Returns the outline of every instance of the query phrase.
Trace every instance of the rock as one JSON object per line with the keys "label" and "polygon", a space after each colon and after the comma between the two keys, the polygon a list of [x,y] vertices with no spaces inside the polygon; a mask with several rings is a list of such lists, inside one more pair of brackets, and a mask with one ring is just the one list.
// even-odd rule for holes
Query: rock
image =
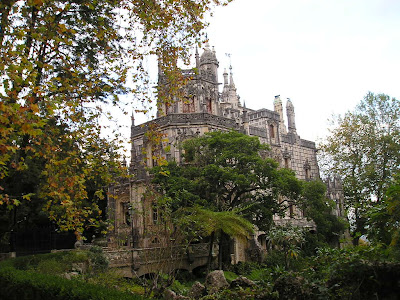
{"label": "rock", "polygon": [[164,293],[163,294],[163,299],[168,300],[175,300],[177,296],[175,292],[169,289],[165,289]]}
{"label": "rock", "polygon": [[256,286],[255,282],[243,276],[239,276],[239,277],[232,281],[230,285],[231,288],[242,287],[244,287],[243,288]]}
{"label": "rock", "polygon": [[192,286],[189,292],[189,297],[194,299],[198,299],[205,295],[206,293],[206,287],[202,284],[200,282],[196,281]]}
{"label": "rock", "polygon": [[82,247],[83,245],[83,241],[81,240],[79,240],[75,242],[74,247],[76,249],[78,249]]}
{"label": "rock", "polygon": [[69,273],[65,273],[62,275],[61,276],[69,280],[70,280],[74,277],[79,276],[79,273],[77,272],[67,272]]}
{"label": "rock", "polygon": [[71,270],[75,272],[79,272],[77,273],[82,274],[86,273],[87,269],[87,265],[84,263],[74,263],[72,264],[72,268]]}
{"label": "rock", "polygon": [[209,273],[206,278],[205,283],[208,293],[214,293],[220,290],[229,286],[229,285],[226,279],[222,270],[217,270]]}
{"label": "rock", "polygon": [[175,300],[189,300],[192,298],[188,297],[181,295],[177,295],[175,298]]}

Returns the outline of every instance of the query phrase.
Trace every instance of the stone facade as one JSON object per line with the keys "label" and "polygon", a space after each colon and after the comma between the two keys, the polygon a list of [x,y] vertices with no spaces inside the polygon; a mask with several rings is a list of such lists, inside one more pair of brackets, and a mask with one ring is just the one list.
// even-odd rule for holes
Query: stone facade
{"label": "stone facade", "polygon": [[[131,159],[129,168],[133,178],[110,188],[108,207],[110,218],[114,223],[114,229],[109,238],[109,247],[123,246],[137,248],[157,247],[163,244],[163,239],[160,228],[156,226],[157,212],[152,211],[151,204],[143,202],[143,194],[147,185],[147,178],[145,166],[152,167],[157,164],[155,157],[162,156],[169,161],[174,160],[181,163],[181,150],[179,146],[180,142],[186,139],[202,135],[207,132],[219,130],[224,131],[233,129],[249,135],[258,137],[262,143],[270,144],[271,148],[269,155],[276,159],[281,166],[294,170],[298,178],[303,180],[320,179],[316,155],[316,147],[314,142],[301,139],[296,130],[294,105],[291,100],[287,99],[286,104],[287,128],[285,124],[283,103],[278,94],[273,101],[274,110],[263,109],[255,110],[248,108],[241,102],[234,83],[231,69],[229,74],[224,69],[222,90],[219,89],[218,72],[219,64],[214,50],[207,45],[200,57],[196,50],[196,64],[197,74],[192,70],[182,70],[183,74],[191,78],[186,88],[186,98],[177,100],[172,104],[159,104],[157,116],[155,120],[136,126],[132,115],[131,136]],[[273,218],[277,224],[292,223],[312,229],[316,226],[304,217],[301,210],[291,205],[283,219],[277,216]],[[239,244],[236,240],[233,246],[232,262],[242,261],[246,259],[246,249],[248,245]],[[145,133],[155,125],[163,137],[161,144],[156,148]],[[254,240],[264,246],[263,233],[258,233]],[[330,192],[339,203],[339,185],[336,189]],[[159,74],[159,83],[162,87],[163,79],[162,74]],[[338,212],[342,207],[338,204]]]}

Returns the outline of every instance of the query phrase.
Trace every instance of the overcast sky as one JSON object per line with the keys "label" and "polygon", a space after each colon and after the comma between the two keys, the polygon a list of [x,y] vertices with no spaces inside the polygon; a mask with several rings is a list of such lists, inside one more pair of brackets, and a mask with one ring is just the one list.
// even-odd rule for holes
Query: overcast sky
{"label": "overcast sky", "polygon": [[341,114],[348,110],[352,110],[368,91],[387,94],[400,100],[400,1],[396,0],[235,0],[227,6],[218,8],[211,19],[208,34],[210,45],[214,45],[220,64],[220,82],[224,67],[229,67],[229,59],[224,54],[230,52],[235,84],[238,92],[247,107],[256,109],[263,108],[273,109],[274,96],[280,94],[282,99],[290,98],[295,106],[297,132],[302,138],[313,140],[324,137],[330,116],[334,113]]}
{"label": "overcast sky", "polygon": [[[222,83],[224,68],[228,68],[230,63],[225,53],[230,53],[234,79],[238,93],[248,108],[258,109],[262,108],[273,109],[274,96],[280,94],[285,106],[286,98],[290,98],[295,108],[297,131],[302,138],[314,141],[325,138],[332,114],[343,114],[355,107],[368,91],[387,94],[400,100],[400,0],[235,0],[226,7],[218,7],[214,12],[213,17],[209,18],[210,26],[207,31],[210,45],[214,46],[220,65],[219,79]],[[145,122],[149,117],[136,115],[137,123]],[[131,123],[126,115],[127,125]]]}

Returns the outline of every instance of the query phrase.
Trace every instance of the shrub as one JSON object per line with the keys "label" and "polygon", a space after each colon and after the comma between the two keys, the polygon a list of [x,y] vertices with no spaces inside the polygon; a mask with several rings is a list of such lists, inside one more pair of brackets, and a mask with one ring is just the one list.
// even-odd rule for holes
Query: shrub
{"label": "shrub", "polygon": [[239,276],[233,272],[229,271],[224,271],[224,275],[228,283],[230,283]]}
{"label": "shrub", "polygon": [[102,248],[98,246],[94,246],[90,248],[90,250],[89,255],[92,269],[95,273],[99,272],[103,272],[107,270],[109,262],[108,261],[103,252]]}
{"label": "shrub", "polygon": [[17,270],[9,267],[0,268],[0,299],[15,300],[23,299],[42,300],[97,300],[109,299],[124,300],[145,299],[138,295],[134,295],[103,287],[89,284],[75,280],[68,280],[60,277],[28,271]]}
{"label": "shrub", "polygon": [[238,263],[232,266],[231,265],[231,269],[234,273],[245,276],[251,273],[252,271],[260,268],[260,264],[255,262],[238,262]]}
{"label": "shrub", "polygon": [[172,284],[169,288],[176,293],[182,295],[186,295],[188,292],[188,288],[180,282],[178,280],[174,280]]}
{"label": "shrub", "polygon": [[49,260],[45,260],[41,261],[37,264],[36,271],[43,274],[56,275],[58,275],[68,271],[68,267],[64,264],[61,264],[63,263],[55,260],[56,259],[51,259]]}
{"label": "shrub", "polygon": [[[52,265],[55,268],[60,269],[60,267],[56,266],[56,262],[61,265],[63,265],[62,269],[67,270],[71,268],[73,263],[84,262],[88,260],[88,256],[87,252],[83,251],[64,251],[62,252],[50,253],[18,257],[16,258],[1,262],[1,266],[10,266],[15,268],[19,270],[37,270],[39,266],[39,268],[43,270],[45,265],[48,264]],[[48,263],[45,261],[51,261]]]}
{"label": "shrub", "polygon": [[305,279],[297,274],[289,272],[289,273],[283,275],[276,280],[274,286],[274,291],[278,292],[279,296],[279,299],[295,299],[299,300],[306,299],[311,299],[311,291],[308,284]]}

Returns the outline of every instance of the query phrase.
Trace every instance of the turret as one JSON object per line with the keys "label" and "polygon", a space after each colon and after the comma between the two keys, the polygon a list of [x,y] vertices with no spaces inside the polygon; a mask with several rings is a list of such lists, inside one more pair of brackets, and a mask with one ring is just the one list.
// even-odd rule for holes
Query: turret
{"label": "turret", "polygon": [[228,86],[228,74],[226,69],[225,67],[223,75],[224,79],[224,88]]}
{"label": "turret", "polygon": [[288,129],[289,133],[296,133],[295,115],[294,111],[294,107],[290,99],[288,97],[286,107],[288,122]]}
{"label": "turret", "polygon": [[213,82],[218,83],[218,69],[219,63],[216,57],[215,50],[211,50],[208,41],[205,45],[204,51],[201,56],[199,62],[200,72],[203,78],[204,78]]}
{"label": "turret", "polygon": [[221,94],[221,98],[222,102],[229,102],[229,89],[228,74],[226,69],[225,67],[223,75],[224,79],[223,89]]}

